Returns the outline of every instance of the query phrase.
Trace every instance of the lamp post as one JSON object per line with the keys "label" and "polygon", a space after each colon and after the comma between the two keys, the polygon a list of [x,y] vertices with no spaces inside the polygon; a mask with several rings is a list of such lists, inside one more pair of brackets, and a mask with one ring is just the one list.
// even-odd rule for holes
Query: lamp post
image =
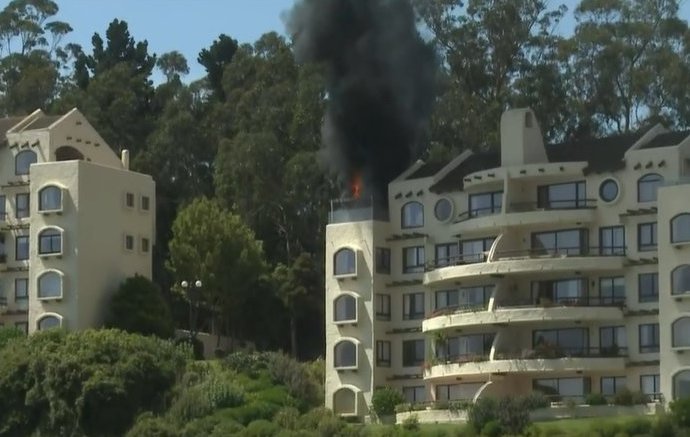
{"label": "lamp post", "polygon": [[201,280],[197,280],[193,283],[183,280],[180,285],[184,290],[189,300],[189,329],[190,339],[193,345],[195,342],[197,333],[196,330],[196,325],[199,309],[199,300],[201,288],[203,284]]}

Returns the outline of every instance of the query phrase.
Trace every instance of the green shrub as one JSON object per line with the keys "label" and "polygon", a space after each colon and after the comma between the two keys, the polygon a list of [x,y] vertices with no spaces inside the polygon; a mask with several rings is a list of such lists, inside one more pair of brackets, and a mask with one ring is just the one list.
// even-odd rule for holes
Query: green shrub
{"label": "green shrub", "polygon": [[639,405],[646,404],[650,402],[650,397],[640,391],[635,391],[633,392],[632,393],[632,399],[633,405]]}
{"label": "green shrub", "polygon": [[500,423],[496,420],[491,420],[484,424],[481,431],[481,436],[486,437],[500,437],[504,435],[504,433]]}
{"label": "green shrub", "polygon": [[244,389],[236,385],[227,377],[216,375],[206,380],[203,385],[202,389],[208,398],[209,405],[214,409],[229,408],[241,405],[245,402],[245,396]]}
{"label": "green shrub", "polygon": [[623,422],[622,427],[624,432],[631,436],[648,435],[651,433],[652,427],[652,422],[646,417],[633,417]]}
{"label": "green shrub", "polygon": [[466,400],[454,400],[448,402],[448,410],[452,412],[464,411],[468,410],[471,406],[473,402]]}
{"label": "green shrub", "polygon": [[19,329],[15,327],[0,327],[0,349],[4,348],[6,344],[15,339],[20,339],[25,337],[24,332]]}
{"label": "green shrub", "polygon": [[416,414],[414,414],[409,416],[403,421],[402,425],[403,429],[407,430],[408,431],[419,431],[420,427],[418,419]]}
{"label": "green shrub", "polygon": [[168,412],[168,416],[175,421],[182,424],[186,423],[194,419],[203,417],[212,413],[214,409],[209,397],[204,391],[201,386],[195,386],[183,391],[170,408]]}
{"label": "green shrub", "polygon": [[[234,421],[222,421],[215,426],[210,434],[211,437],[224,437],[237,435],[241,433],[244,428],[238,423]],[[196,437],[209,434],[198,434],[194,437]]]}
{"label": "green shrub", "polygon": [[653,437],[677,437],[678,431],[675,426],[673,417],[668,414],[660,414],[653,423],[651,433]]}
{"label": "green shrub", "polygon": [[550,402],[543,393],[537,391],[528,394],[520,398],[521,402],[527,410],[531,411],[542,408],[546,408],[550,407]]}
{"label": "green shrub", "polygon": [[245,437],[272,437],[280,431],[280,427],[278,425],[267,420],[262,419],[251,422],[240,434],[240,436]]}
{"label": "green shrub", "polygon": [[325,417],[333,417],[333,412],[325,407],[318,407],[309,411],[301,416],[298,427],[299,429],[310,430],[317,430],[319,422]]}
{"label": "green shrub", "polygon": [[586,396],[585,400],[585,404],[592,406],[605,405],[609,404],[608,403],[608,402],[604,395],[600,393],[591,393]]}
{"label": "green shrub", "polygon": [[633,393],[629,389],[625,388],[615,393],[613,400],[615,405],[624,406],[629,406],[633,405]]}
{"label": "green shrub", "polygon": [[281,407],[275,404],[259,400],[254,400],[238,407],[228,410],[228,416],[245,426],[254,421],[259,420],[270,420]]}
{"label": "green shrub", "polygon": [[318,434],[322,437],[330,437],[339,435],[346,426],[344,422],[337,417],[333,416],[328,417],[323,417],[319,422],[317,428]]}
{"label": "green shrub", "polygon": [[401,392],[390,387],[383,387],[375,390],[372,397],[372,408],[377,417],[383,417],[395,414],[395,409],[396,405],[403,403],[405,400]]}
{"label": "green shrub", "polygon": [[246,374],[253,378],[257,376],[261,370],[266,370],[268,358],[266,354],[258,353],[236,352],[228,355],[223,361],[224,365],[229,368],[236,371],[245,373]]}
{"label": "green shrub", "polygon": [[300,416],[299,410],[293,407],[284,407],[277,412],[273,419],[273,421],[281,427],[281,429],[286,429],[293,430],[298,429],[299,422]]}
{"label": "green shrub", "polygon": [[129,431],[126,435],[126,437],[178,437],[181,435],[174,426],[168,421],[156,416],[154,416],[150,411],[139,416],[133,427]]}
{"label": "green shrub", "polygon": [[616,437],[624,431],[620,423],[608,420],[599,420],[593,423],[592,423],[589,429],[590,433],[598,437]]}
{"label": "green shrub", "polygon": [[500,400],[498,404],[498,419],[501,425],[502,430],[510,434],[516,435],[521,434],[524,430],[531,422],[529,412],[524,403],[518,398],[507,397]]}
{"label": "green shrub", "polygon": [[468,409],[468,423],[477,433],[482,432],[484,426],[493,421],[497,421],[498,419],[497,415],[498,403],[494,398],[480,398]]}
{"label": "green shrub", "polygon": [[686,398],[673,401],[669,404],[672,419],[676,426],[683,428],[690,428],[690,398]]}
{"label": "green shrub", "polygon": [[314,407],[320,405],[322,398],[322,384],[318,381],[314,381],[307,367],[286,355],[279,353],[271,353],[267,355],[267,370],[274,383],[279,383],[286,386],[288,392],[293,398],[297,399],[302,408]]}

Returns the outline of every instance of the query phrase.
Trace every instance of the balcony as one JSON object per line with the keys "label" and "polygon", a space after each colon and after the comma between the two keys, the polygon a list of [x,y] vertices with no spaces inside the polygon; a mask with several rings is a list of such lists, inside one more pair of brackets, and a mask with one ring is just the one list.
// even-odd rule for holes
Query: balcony
{"label": "balcony", "polygon": [[429,380],[452,378],[491,373],[503,374],[512,373],[531,373],[583,371],[594,372],[620,371],[624,369],[628,349],[615,347],[605,348],[553,348],[538,348],[526,350],[519,352],[496,353],[494,359],[489,359],[485,356],[478,355],[470,359],[462,358],[454,362],[441,362],[437,360],[425,366],[424,379]]}
{"label": "balcony", "polygon": [[543,299],[539,301],[532,299],[499,300],[494,306],[493,310],[489,311],[487,306],[467,306],[443,309],[434,313],[430,317],[423,321],[422,330],[426,332],[455,328],[483,325],[525,323],[564,322],[576,320],[581,321],[611,321],[622,320],[624,316],[624,300],[611,298],[590,297],[585,296],[578,298],[562,298],[554,301]]}
{"label": "balcony", "polygon": [[619,270],[624,268],[625,248],[601,247],[573,247],[569,248],[532,249],[498,252],[491,258],[486,253],[466,255],[427,264],[427,270],[424,276],[424,284],[428,286],[437,285],[465,278],[488,275],[500,275],[567,272]]}
{"label": "balcony", "polygon": [[596,205],[596,199],[582,199],[569,201],[552,201],[546,205],[536,202],[518,202],[509,204],[504,213],[500,207],[485,208],[467,211],[460,214],[452,226],[452,230],[460,234],[475,231],[486,231],[508,227],[525,227],[545,225],[566,225],[578,223],[588,223],[594,221],[594,212]]}
{"label": "balcony", "polygon": [[389,221],[388,209],[384,202],[378,202],[372,197],[367,198],[353,199],[339,199],[331,201],[331,207],[328,218],[328,224],[344,223],[373,220],[380,221]]}

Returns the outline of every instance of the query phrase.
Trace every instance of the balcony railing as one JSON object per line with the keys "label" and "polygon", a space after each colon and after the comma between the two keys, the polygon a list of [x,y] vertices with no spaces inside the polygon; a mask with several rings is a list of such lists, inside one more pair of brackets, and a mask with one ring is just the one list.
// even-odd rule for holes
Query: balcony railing
{"label": "balcony railing", "polygon": [[473,362],[482,362],[489,361],[489,355],[490,351],[479,351],[475,353],[456,354],[446,355],[441,354],[436,357],[437,364],[463,364]]}
{"label": "balcony railing", "polygon": [[331,201],[331,208],[329,214],[329,223],[342,223],[372,220],[385,221],[389,221],[389,217],[388,210],[384,203],[376,202],[372,196],[367,198],[353,199],[336,199]]}
{"label": "balcony railing", "polygon": [[487,254],[483,252],[479,253],[459,255],[448,257],[440,258],[426,263],[426,271],[428,271],[443,267],[464,265],[485,262],[487,258]]}
{"label": "balcony railing", "polygon": [[625,297],[598,297],[582,296],[580,297],[563,297],[552,299],[547,297],[533,298],[511,299],[502,300],[496,303],[496,308],[517,308],[540,307],[552,307],[556,306],[567,307],[621,307],[625,305]]}
{"label": "balcony railing", "polygon": [[462,313],[476,312],[487,311],[487,304],[464,304],[462,305],[457,305],[440,308],[434,311],[428,318],[436,317],[446,315]]}
{"label": "balcony railing", "polygon": [[621,347],[614,345],[607,347],[564,347],[552,345],[545,345],[541,346],[536,346],[532,349],[525,350],[518,352],[497,352],[495,356],[495,360],[520,360],[543,359],[576,358],[608,358],[627,357],[628,353],[627,347]]}
{"label": "balcony railing", "polygon": [[596,199],[570,199],[568,200],[557,200],[545,202],[516,202],[509,205],[507,212],[511,213],[516,212],[529,212],[549,210],[562,210],[585,209],[591,209],[596,208]]}
{"label": "balcony railing", "polygon": [[502,212],[502,206],[490,206],[492,207],[477,208],[462,212],[458,216],[455,221],[455,223],[458,223],[474,218],[486,216],[498,214]]}
{"label": "balcony railing", "polygon": [[603,256],[624,256],[626,253],[626,246],[579,246],[577,247],[539,248],[503,251],[496,253],[496,259],[513,258],[531,258],[554,257],[580,257]]}

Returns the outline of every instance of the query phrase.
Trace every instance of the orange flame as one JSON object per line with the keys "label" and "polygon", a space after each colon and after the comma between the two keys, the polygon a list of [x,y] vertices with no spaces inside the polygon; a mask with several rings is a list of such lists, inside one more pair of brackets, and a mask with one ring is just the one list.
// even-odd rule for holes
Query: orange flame
{"label": "orange flame", "polygon": [[351,192],[352,195],[354,199],[359,199],[361,195],[362,187],[362,178],[360,173],[359,172],[355,172],[352,177],[350,186]]}

